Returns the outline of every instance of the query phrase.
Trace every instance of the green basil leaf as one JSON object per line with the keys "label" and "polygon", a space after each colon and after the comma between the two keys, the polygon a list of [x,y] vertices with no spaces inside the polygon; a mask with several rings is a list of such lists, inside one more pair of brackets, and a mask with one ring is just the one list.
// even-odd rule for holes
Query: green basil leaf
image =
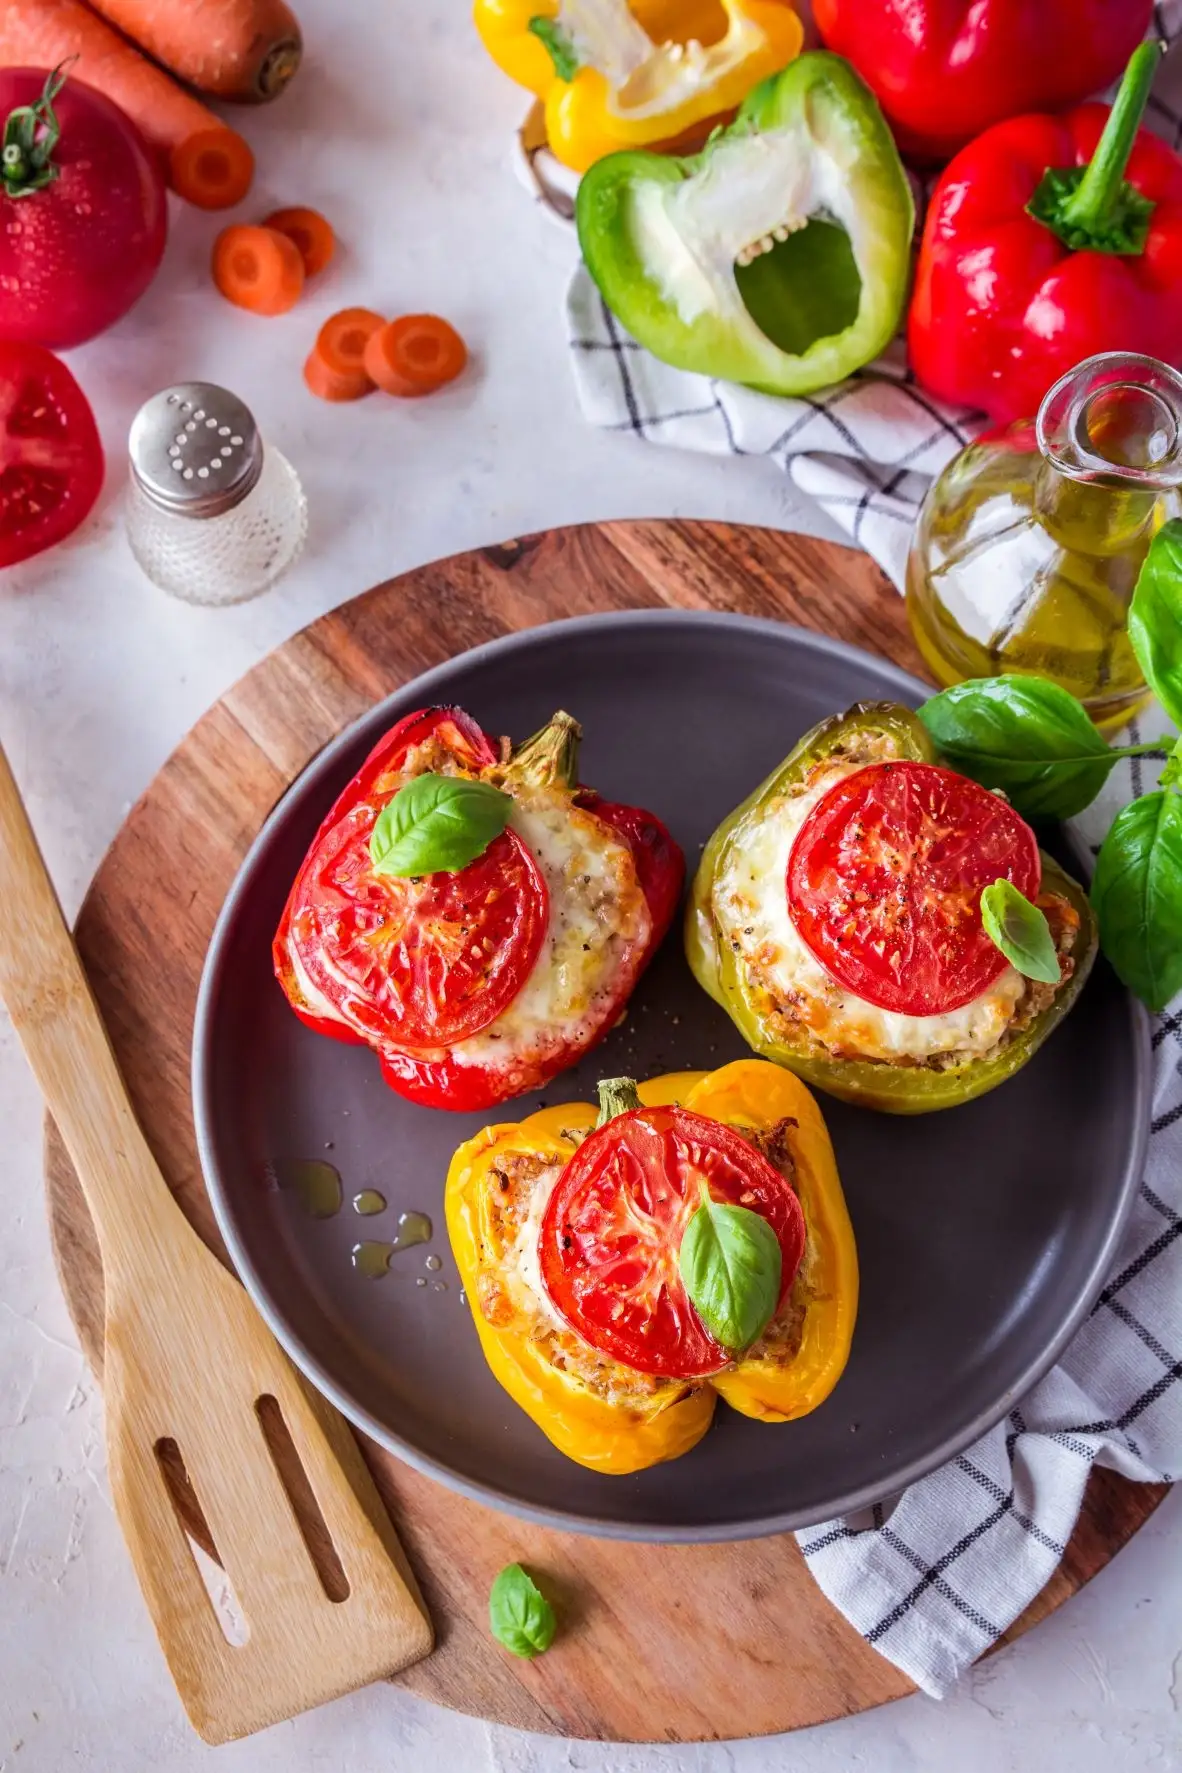
{"label": "green basil leaf", "polygon": [[424,773],[411,779],[381,810],[370,837],[370,859],[376,872],[401,877],[411,877],[440,872],[456,873],[480,856],[506,827],[512,805],[511,797],[481,780]]}
{"label": "green basil leaf", "polygon": [[1033,820],[1070,818],[1084,809],[1099,794],[1119,754],[1110,749],[1079,701],[1062,687],[1041,677],[1008,675],[993,678],[968,680],[938,694],[918,710],[940,753],[952,767],[991,789],[1001,789],[1023,816]]}
{"label": "green basil leaf", "polygon": [[555,1638],[557,1623],[553,1608],[521,1565],[514,1563],[502,1569],[492,1585],[489,1603],[490,1628],[496,1640],[518,1657],[531,1658],[547,1650]]}
{"label": "green basil leaf", "polygon": [[1182,520],[1172,518],[1156,534],[1139,575],[1130,608],[1128,624],[1131,643],[1148,684],[1175,723],[1182,727]]}
{"label": "green basil leaf", "polygon": [[701,1203],[687,1224],[679,1254],[679,1268],[689,1297],[707,1329],[724,1348],[739,1351],[754,1342],[766,1326],[778,1304],[782,1273],[782,1251],[772,1227],[761,1215],[740,1206],[713,1201],[703,1183]]}
{"label": "green basil leaf", "polygon": [[1123,983],[1153,1010],[1161,1010],[1182,988],[1182,796],[1171,790],[1156,790],[1128,804],[1115,819],[1097,858],[1090,899],[1098,917],[1101,947]]}
{"label": "green basil leaf", "polygon": [[1057,985],[1061,977],[1061,969],[1050,928],[1044,913],[1027,899],[1010,881],[1003,878],[982,890],[980,902],[983,928],[994,944],[1020,973],[1033,980]]}
{"label": "green basil leaf", "polygon": [[550,55],[556,75],[566,83],[573,81],[580,65],[573,40],[554,18],[538,14],[529,21],[528,30],[542,42]]}

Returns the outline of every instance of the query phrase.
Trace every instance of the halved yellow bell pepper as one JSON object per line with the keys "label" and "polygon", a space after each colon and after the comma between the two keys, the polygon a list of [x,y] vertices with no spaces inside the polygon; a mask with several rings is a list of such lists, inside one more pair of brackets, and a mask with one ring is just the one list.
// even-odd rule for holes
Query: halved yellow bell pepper
{"label": "halved yellow bell pepper", "polygon": [[492,1323],[482,1307],[483,1278],[497,1283],[508,1243],[497,1222],[500,1181],[506,1160],[522,1152],[564,1165],[596,1122],[597,1110],[589,1104],[562,1104],[537,1112],[522,1122],[491,1125],[459,1148],[450,1167],[444,1197],[450,1242],[485,1357],[497,1381],[562,1452],[580,1464],[608,1473],[629,1473],[678,1456],[695,1446],[709,1427],[718,1394],[743,1414],[771,1422],[785,1422],[814,1410],[828,1396],[846,1366],[857,1309],[858,1271],[853,1235],[825,1123],[811,1093],[795,1076],[764,1060],[735,1061],[715,1071],[674,1073],[638,1086],[646,1106],[676,1103],[745,1132],[770,1130],[784,1123],[806,1230],[805,1252],[790,1297],[803,1316],[799,1348],[787,1364],[745,1356],[708,1380],[652,1379],[646,1394],[621,1404],[592,1389],[568,1366],[557,1365],[523,1320]]}
{"label": "halved yellow bell pepper", "polygon": [[497,65],[543,101],[548,142],[559,161],[580,172],[610,152],[676,141],[698,124],[729,115],[763,78],[784,68],[801,50],[804,27],[787,0],[475,0],[474,17],[478,32]]}

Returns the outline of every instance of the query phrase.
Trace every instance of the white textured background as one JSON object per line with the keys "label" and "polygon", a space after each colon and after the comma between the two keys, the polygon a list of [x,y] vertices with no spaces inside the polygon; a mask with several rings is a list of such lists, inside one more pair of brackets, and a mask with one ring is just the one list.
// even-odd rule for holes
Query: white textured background
{"label": "white textured background", "polygon": [[[188,727],[236,676],[307,621],[387,575],[455,550],[582,518],[690,514],[805,529],[822,527],[766,464],[652,452],[579,423],[564,361],[560,299],[572,245],[530,208],[509,175],[507,146],[521,100],[479,51],[462,0],[371,6],[364,0],[299,0],[309,62],[282,103],[244,120],[259,157],[259,185],[243,216],[255,220],[280,202],[322,206],[344,242],[339,260],[289,316],[265,322],[224,306],[204,270],[216,221],[178,210],[162,276],[134,315],[71,359],[99,414],[111,463],[101,510],[71,545],[0,577],[0,731],[70,913],[123,816]],[[764,1742],[679,1749],[575,1745],[494,1730],[380,1686],[216,1754],[226,1773],[438,1768],[441,1773],[770,1773],[771,1769],[981,1773],[1067,1768],[1082,1773],[1182,1767],[1182,1499],[1171,1498],[1109,1571],[1036,1634],[988,1665],[943,1707],[918,1698],[841,1725]],[[0,1773],[183,1771],[214,1763],[186,1726],[156,1649],[111,1513],[105,1480],[100,1407],[56,1288],[43,1216],[39,1103],[7,1024],[0,1018]],[[241,394],[304,476],[313,518],[307,558],[272,594],[239,610],[203,613],[169,601],[141,580],[121,534],[122,441],[137,404],[161,385],[189,376],[219,380]],[[431,401],[325,408],[304,393],[299,368],[320,320],[345,303],[447,313],[468,337],[475,364],[461,385]]]}

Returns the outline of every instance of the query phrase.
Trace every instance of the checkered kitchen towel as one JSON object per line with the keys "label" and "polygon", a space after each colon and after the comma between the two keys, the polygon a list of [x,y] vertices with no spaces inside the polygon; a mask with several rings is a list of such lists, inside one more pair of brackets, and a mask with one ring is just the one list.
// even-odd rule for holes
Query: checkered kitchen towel
{"label": "checkered kitchen towel", "polygon": [[[864,1517],[833,1521],[799,1534],[802,1551],[823,1591],[866,1638],[930,1695],[941,1696],[1026,1607],[1054,1572],[1073,1529],[1090,1467],[1096,1462],[1140,1481],[1160,1481],[1182,1475],[1182,1000],[1156,1021],[1153,1129],[1145,1176],[1114,1272],[1089,1318],[1055,1369],[991,1433],[950,1464]],[[942,406],[914,386],[900,348],[843,384],[808,399],[775,398],[664,366],[625,335],[580,266],[568,296],[572,364],[582,409],[589,421],[651,442],[717,453],[766,455],[785,469],[901,585],[912,520],[929,478],[975,434],[979,415]],[[1120,804],[1152,783],[1153,762],[1133,759],[1114,770],[1108,793],[1079,823],[1095,848]],[[1182,143],[1182,46],[1164,67],[1150,120],[1175,144]],[[1166,0],[1154,27],[1167,40],[1182,29],[1182,0]],[[1165,730],[1165,718],[1151,713],[1133,732],[1138,740]]]}

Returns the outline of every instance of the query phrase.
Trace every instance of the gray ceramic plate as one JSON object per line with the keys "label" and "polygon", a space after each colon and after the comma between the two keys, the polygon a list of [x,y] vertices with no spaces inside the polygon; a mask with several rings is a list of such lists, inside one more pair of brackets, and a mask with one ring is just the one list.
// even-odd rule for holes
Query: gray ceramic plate
{"label": "gray ceramic plate", "polygon": [[[712,829],[818,719],[863,697],[921,701],[924,686],[876,658],[786,626],[734,617],[650,611],[552,624],[479,648],[420,678],[367,715],[321,754],[281,801],[249,854],[218,923],[204,974],[195,1033],[194,1095],[201,1156],[218,1219],[239,1273],[299,1367],[361,1428],[400,1456],[468,1494],[558,1525],[615,1536],[675,1540],[738,1538],[804,1525],[884,1498],[962,1449],[1002,1416],[1055,1359],[1101,1287],[1141,1171],[1148,1120],[1147,1020],[1101,963],[1069,1019],[1025,1071],[990,1096],[961,1108],[908,1121],[824,1101],[860,1250],[863,1295],[850,1364],[829,1402],[797,1424],[763,1426],[720,1407],[705,1442],[683,1459],[625,1479],[595,1475],[563,1459],[496,1385],[482,1359],[447,1244],[440,1203],[450,1153],[492,1115],[453,1115],[409,1105],[384,1087],[373,1055],[318,1036],[299,1025],[270,974],[269,944],[291,880],[322,817],[375,740],[400,715],[430,702],[458,701],[488,729],[523,738],[561,704],[585,724],[582,777],[609,797],[649,806],[667,822],[692,866]],[[592,1099],[597,1076],[713,1066],[745,1053],[729,1021],[693,983],[674,933],[639,988],[628,1020],[591,1058],[550,1085],[545,1101]],[[330,1157],[347,1192],[375,1186],[391,1203],[382,1218],[312,1220],[272,1178],[293,1161]],[[366,1280],[350,1266],[354,1240],[388,1236],[404,1209],[423,1209],[434,1219],[439,1271],[425,1269],[423,1247],[396,1254],[384,1279]],[[507,1108],[513,1117],[539,1105],[533,1096]]]}

